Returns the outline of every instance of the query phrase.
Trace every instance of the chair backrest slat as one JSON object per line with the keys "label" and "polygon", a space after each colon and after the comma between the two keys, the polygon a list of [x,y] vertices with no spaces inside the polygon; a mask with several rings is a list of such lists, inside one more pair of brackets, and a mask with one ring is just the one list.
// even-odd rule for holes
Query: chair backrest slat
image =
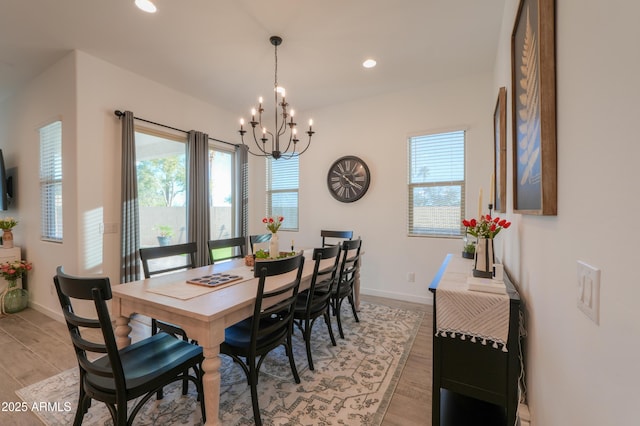
{"label": "chair backrest slat", "polygon": [[[139,252],[143,267],[144,276],[147,278],[154,275],[181,270],[195,268],[196,262],[197,244],[193,242],[181,244],[144,248],[140,248]],[[150,260],[180,256],[184,255],[184,263],[177,265],[173,265],[165,267],[151,268]]]}
{"label": "chair backrest slat", "polygon": [[[304,257],[302,254],[282,259],[266,261],[256,261],[255,268],[259,280],[252,324],[252,344],[266,336],[274,339],[286,336],[293,324],[293,315],[304,264]],[[295,278],[274,290],[265,291],[265,287],[269,277],[285,274],[297,270]]]}
{"label": "chair backrest slat", "polygon": [[256,244],[268,242],[271,240],[272,233],[268,233],[266,234],[250,235],[249,240],[250,244],[251,254],[254,254],[254,245]]}
{"label": "chair backrest slat", "polygon": [[[118,387],[124,389],[125,385],[124,374],[106,301],[112,298],[110,282],[108,277],[82,278],[69,275],[63,272],[62,267],[58,267],[54,282],[77,358],[79,364],[82,370],[81,375],[88,373],[113,379]],[[82,317],[74,312],[72,300],[93,300],[95,308],[95,313],[99,319]],[[109,359],[110,367],[101,366],[91,361],[86,352],[102,354],[106,353]],[[87,327],[93,329],[99,328],[102,332],[102,341],[95,341],[90,338],[88,333],[80,327]]]}
{"label": "chair backrest slat", "polygon": [[345,231],[325,230],[321,230],[322,243],[322,247],[331,246],[337,244],[341,244],[341,242],[331,243],[326,240],[329,239],[351,240],[353,236],[353,231]]}
{"label": "chair backrest slat", "polygon": [[340,272],[338,282],[340,287],[353,285],[356,277],[356,273],[359,266],[359,261],[362,241],[359,237],[358,239],[345,241],[342,244],[342,260],[340,266]]}
{"label": "chair backrest slat", "polygon": [[[244,258],[246,254],[246,237],[235,237],[226,239],[210,240],[208,242],[209,257],[212,263],[219,262],[219,261],[237,258]],[[233,253],[229,256],[214,258],[213,251],[219,249],[224,249],[227,248],[231,248]],[[237,252],[234,250],[238,248]]]}

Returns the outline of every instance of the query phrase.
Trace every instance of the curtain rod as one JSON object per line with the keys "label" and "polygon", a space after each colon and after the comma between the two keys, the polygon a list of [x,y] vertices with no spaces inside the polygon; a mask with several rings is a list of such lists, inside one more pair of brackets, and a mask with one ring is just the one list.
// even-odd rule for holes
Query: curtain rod
{"label": "curtain rod", "polygon": [[[148,120],[134,116],[134,119],[166,128],[187,134],[190,132],[180,129]],[[240,145],[221,140],[208,136],[208,139],[211,140],[229,145],[233,146],[237,148]],[[119,110],[115,110],[114,113],[119,119],[121,117],[125,114]]]}

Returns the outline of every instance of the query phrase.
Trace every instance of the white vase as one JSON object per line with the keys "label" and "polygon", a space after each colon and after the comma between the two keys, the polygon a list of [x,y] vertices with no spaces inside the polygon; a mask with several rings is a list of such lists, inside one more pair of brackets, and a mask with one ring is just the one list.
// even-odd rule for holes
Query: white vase
{"label": "white vase", "polygon": [[272,258],[277,258],[279,255],[279,244],[278,235],[277,233],[273,233],[272,232],[271,237],[269,244],[269,257]]}
{"label": "white vase", "polygon": [[474,267],[473,272],[473,277],[488,278],[492,278],[493,276],[494,255],[493,246],[493,239],[489,238],[478,238],[476,246]]}

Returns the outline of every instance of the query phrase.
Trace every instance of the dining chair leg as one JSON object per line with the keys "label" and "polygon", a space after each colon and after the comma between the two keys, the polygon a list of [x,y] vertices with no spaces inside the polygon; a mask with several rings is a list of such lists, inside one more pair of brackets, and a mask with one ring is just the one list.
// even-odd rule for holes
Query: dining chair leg
{"label": "dining chair leg", "polygon": [[323,315],[325,323],[327,326],[329,335],[333,346],[337,346],[337,345],[332,328],[331,322],[330,319],[330,312],[328,306],[327,309]]}
{"label": "dining chair leg", "polygon": [[356,309],[355,304],[353,293],[351,293],[350,295],[349,293],[348,299],[350,303],[354,317],[356,322],[360,322],[358,317]]}
{"label": "dining chair leg", "polygon": [[258,397],[257,388],[257,376],[258,374],[254,365],[254,362],[249,368],[249,378],[254,419],[255,426],[262,426]]}
{"label": "dining chair leg", "polygon": [[289,333],[288,337],[287,338],[286,351],[294,378],[295,382],[295,383],[299,384],[301,381],[295,364],[295,360],[293,355],[292,344],[292,333]]}
{"label": "dining chair leg", "polygon": [[343,299],[337,299],[336,302],[334,313],[336,317],[338,326],[338,329],[340,337],[344,339],[344,335],[342,326],[340,310],[341,310],[341,306]]}
{"label": "dining chair leg", "polygon": [[314,371],[314,367],[312,357],[310,339],[311,341],[311,324],[309,320],[305,321],[305,328],[303,331],[303,337],[305,341],[305,342],[307,357],[309,368],[312,371]]}

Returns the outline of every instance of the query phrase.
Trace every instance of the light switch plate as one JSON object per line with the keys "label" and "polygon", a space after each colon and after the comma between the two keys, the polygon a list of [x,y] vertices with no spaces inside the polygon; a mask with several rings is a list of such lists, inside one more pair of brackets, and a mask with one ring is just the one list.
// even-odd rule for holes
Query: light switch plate
{"label": "light switch plate", "polygon": [[578,285],[577,304],[578,308],[597,324],[599,324],[599,310],[600,288],[600,270],[583,262],[578,261],[578,268],[577,273]]}

